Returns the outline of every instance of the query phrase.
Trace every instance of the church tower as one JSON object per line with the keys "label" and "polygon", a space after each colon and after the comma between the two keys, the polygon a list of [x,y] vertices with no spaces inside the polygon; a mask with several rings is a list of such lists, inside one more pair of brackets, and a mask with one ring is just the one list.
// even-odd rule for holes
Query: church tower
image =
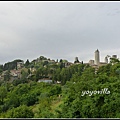
{"label": "church tower", "polygon": [[99,52],[98,48],[95,52],[95,65],[99,65],[100,61]]}

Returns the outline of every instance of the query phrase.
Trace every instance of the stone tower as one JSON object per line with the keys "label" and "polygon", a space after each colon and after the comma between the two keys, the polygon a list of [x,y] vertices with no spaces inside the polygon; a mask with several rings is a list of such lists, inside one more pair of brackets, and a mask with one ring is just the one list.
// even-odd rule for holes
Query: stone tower
{"label": "stone tower", "polygon": [[78,57],[75,57],[75,59],[74,63],[79,63]]}
{"label": "stone tower", "polygon": [[108,63],[108,59],[106,55],[105,59],[105,63]]}
{"label": "stone tower", "polygon": [[95,52],[95,65],[99,65],[100,61],[99,55],[99,51],[98,48]]}

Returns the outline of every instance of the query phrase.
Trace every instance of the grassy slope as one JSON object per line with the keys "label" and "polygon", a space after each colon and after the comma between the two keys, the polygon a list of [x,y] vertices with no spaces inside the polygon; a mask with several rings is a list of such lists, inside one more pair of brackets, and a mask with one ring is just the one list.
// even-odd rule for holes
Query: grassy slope
{"label": "grassy slope", "polygon": [[[62,98],[58,98],[54,100],[53,100],[50,107],[51,107],[51,111],[49,112],[52,112],[56,117],[56,113],[55,110],[58,109],[56,110],[61,110],[59,106],[63,103]],[[38,104],[31,106],[31,107],[33,111],[35,116],[33,117],[36,117],[38,113],[37,113],[39,109],[37,108],[39,108],[39,104]]]}

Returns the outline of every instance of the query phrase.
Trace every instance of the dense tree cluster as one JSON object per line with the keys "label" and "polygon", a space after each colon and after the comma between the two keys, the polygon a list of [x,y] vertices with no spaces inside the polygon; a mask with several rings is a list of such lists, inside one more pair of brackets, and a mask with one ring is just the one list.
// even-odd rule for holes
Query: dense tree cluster
{"label": "dense tree cluster", "polygon": [[[84,70],[81,76],[77,75],[77,74],[68,82],[66,84],[62,93],[63,93],[64,99],[64,104],[62,105],[62,109],[63,110],[59,111],[59,117],[64,118],[120,118],[120,113],[119,115],[120,108],[117,106],[120,106],[119,100],[120,98],[120,80],[119,73],[120,63],[119,63],[112,65],[113,64],[109,64],[105,66],[100,67],[96,74],[95,75],[95,71],[93,68],[89,67]],[[94,94],[90,96],[89,95],[87,92],[84,96],[82,96],[82,92],[85,91],[100,91],[104,89],[105,88],[107,88],[110,93],[111,94],[100,93],[102,94]]]}
{"label": "dense tree cluster", "polygon": [[[11,84],[7,83],[8,84],[3,84],[0,88],[1,92],[0,93],[0,109],[1,117],[14,118],[29,118],[34,117],[34,114],[31,107],[32,106],[36,104],[39,104],[39,106],[44,106],[39,108],[40,110],[36,112],[43,114],[41,110],[42,108],[42,110],[46,108],[46,109],[50,107],[50,103],[51,103],[53,97],[51,96],[58,96],[56,95],[61,94],[61,87],[58,85],[52,85],[51,87],[51,84],[45,83],[29,82],[31,83],[18,84],[20,85],[15,86]],[[37,117],[39,117],[42,115],[37,114]]]}
{"label": "dense tree cluster", "polygon": [[[0,82],[0,117],[3,118],[120,118],[120,105],[119,101],[120,97],[120,64],[119,60],[111,59],[110,63],[104,66],[100,66],[98,70],[88,65],[84,64],[74,64],[68,67],[65,67],[65,61],[61,60],[56,64],[50,64],[47,62],[42,62],[35,64],[32,62],[26,62],[27,66],[26,70],[21,70],[21,79],[17,79],[9,83],[9,77],[6,78],[6,80]],[[41,82],[39,84],[38,79],[48,78],[53,80],[53,84]],[[30,68],[35,68],[37,71],[31,72]],[[41,55],[40,60],[46,59]],[[57,81],[61,81],[61,84],[56,84]],[[103,90],[110,91],[107,93]],[[28,75],[32,75],[29,78]],[[1,68],[2,70],[2,65]],[[9,69],[8,72],[9,74]]]}

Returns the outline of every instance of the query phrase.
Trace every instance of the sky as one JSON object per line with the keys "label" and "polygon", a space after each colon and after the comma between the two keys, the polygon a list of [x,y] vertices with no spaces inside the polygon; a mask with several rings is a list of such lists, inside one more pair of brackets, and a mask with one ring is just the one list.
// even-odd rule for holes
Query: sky
{"label": "sky", "polygon": [[52,59],[56,60],[65,59],[70,62],[74,62],[75,57],[78,57],[79,61],[87,62],[91,59],[95,60],[94,59],[94,53],[97,48],[100,52],[100,61],[104,63],[104,58],[107,54],[111,56],[115,54],[119,59],[120,55],[120,2],[62,2],[58,1],[54,2],[50,1],[50,2],[44,1],[46,2],[34,1],[30,2],[24,1],[25,2],[19,1],[12,2],[5,1],[1,1],[0,4],[0,64],[3,64],[7,62],[10,62],[16,59],[21,59],[25,61],[28,59],[31,61],[42,56]]}

